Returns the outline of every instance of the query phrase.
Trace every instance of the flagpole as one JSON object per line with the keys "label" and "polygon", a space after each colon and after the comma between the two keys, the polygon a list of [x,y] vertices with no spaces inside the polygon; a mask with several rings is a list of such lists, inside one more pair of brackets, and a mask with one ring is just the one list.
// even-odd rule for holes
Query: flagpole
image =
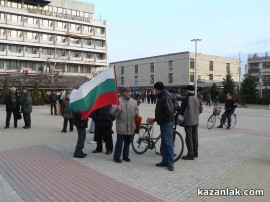
{"label": "flagpole", "polygon": [[115,81],[116,85],[116,91],[117,101],[117,105],[119,105],[118,93],[119,95],[118,83],[116,75],[116,72],[115,65],[113,66],[114,70],[115,79],[116,83]]}

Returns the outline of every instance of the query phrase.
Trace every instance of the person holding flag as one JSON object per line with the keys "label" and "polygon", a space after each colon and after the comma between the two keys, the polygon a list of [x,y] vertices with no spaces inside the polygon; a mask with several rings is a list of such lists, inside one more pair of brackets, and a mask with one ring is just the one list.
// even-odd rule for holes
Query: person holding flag
{"label": "person holding flag", "polygon": [[118,96],[115,73],[115,68],[109,68],[98,75],[89,81],[80,86],[79,89],[75,89],[71,92],[69,106],[73,112],[74,124],[76,126],[78,133],[78,139],[76,148],[74,153],[74,157],[80,158],[84,158],[86,156],[82,151],[84,145],[86,134],[86,130],[88,121],[88,117],[91,116],[92,112],[98,109],[109,105],[118,104]]}

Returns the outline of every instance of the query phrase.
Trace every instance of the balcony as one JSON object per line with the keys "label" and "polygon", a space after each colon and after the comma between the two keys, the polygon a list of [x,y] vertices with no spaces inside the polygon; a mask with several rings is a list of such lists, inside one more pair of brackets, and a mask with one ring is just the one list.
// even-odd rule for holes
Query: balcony
{"label": "balcony", "polygon": [[251,74],[256,74],[260,72],[260,69],[248,69],[248,73]]}

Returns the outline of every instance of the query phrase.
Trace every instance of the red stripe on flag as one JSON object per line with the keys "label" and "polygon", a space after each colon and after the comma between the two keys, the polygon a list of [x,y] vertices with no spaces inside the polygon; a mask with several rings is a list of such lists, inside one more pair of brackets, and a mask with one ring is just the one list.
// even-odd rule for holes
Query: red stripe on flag
{"label": "red stripe on flag", "polygon": [[119,103],[118,102],[118,97],[117,92],[107,92],[109,93],[105,93],[99,96],[92,106],[88,111],[79,111],[78,109],[78,112],[82,114],[82,120],[87,119],[93,111],[99,108],[110,105]]}

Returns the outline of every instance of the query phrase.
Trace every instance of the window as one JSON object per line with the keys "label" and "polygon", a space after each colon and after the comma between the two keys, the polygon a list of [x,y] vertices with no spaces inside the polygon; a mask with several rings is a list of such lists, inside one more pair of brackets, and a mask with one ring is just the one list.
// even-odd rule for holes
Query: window
{"label": "window", "polygon": [[4,60],[0,60],[0,69],[4,69]]}
{"label": "window", "polygon": [[10,52],[14,52],[19,53],[21,52],[21,46],[11,45],[10,46]]}
{"label": "window", "polygon": [[138,76],[135,76],[134,81],[134,85],[137,86],[138,84]]}
{"label": "window", "polygon": [[90,52],[86,52],[85,54],[84,52],[84,57],[87,58],[92,58],[92,54]]}
{"label": "window", "polygon": [[150,78],[150,84],[154,84],[154,75],[151,75]]}
{"label": "window", "polygon": [[46,55],[53,55],[54,54],[54,50],[53,49],[45,48],[43,49],[42,50],[43,54]]}
{"label": "window", "polygon": [[62,37],[62,42],[65,43],[66,42],[66,38],[64,37]]}
{"label": "window", "polygon": [[172,71],[173,69],[173,61],[169,61],[169,70]]}
{"label": "window", "polygon": [[226,72],[227,74],[230,73],[230,63],[226,63]]}
{"label": "window", "polygon": [[138,74],[138,65],[135,65],[135,74]]}
{"label": "window", "polygon": [[213,71],[213,61],[209,61],[209,71]]}
{"label": "window", "polygon": [[173,75],[174,74],[170,73],[168,75],[168,83],[173,83]]}
{"label": "window", "polygon": [[124,75],[124,67],[122,65],[121,70],[121,75]]}
{"label": "window", "polygon": [[152,64],[151,62],[150,67],[150,72],[154,72],[155,67],[153,62]]}
{"label": "window", "polygon": [[63,13],[63,9],[60,7],[58,7],[58,11],[56,12],[60,13]]}
{"label": "window", "polygon": [[0,51],[5,51],[5,44],[0,44]]}
{"label": "window", "polygon": [[121,85],[124,85],[124,77],[121,77]]}
{"label": "window", "polygon": [[190,59],[190,69],[194,69],[194,59]]}
{"label": "window", "polygon": [[62,56],[66,56],[66,51],[64,49],[61,53]]}
{"label": "window", "polygon": [[190,75],[190,82],[194,82],[194,72],[191,72]]}

